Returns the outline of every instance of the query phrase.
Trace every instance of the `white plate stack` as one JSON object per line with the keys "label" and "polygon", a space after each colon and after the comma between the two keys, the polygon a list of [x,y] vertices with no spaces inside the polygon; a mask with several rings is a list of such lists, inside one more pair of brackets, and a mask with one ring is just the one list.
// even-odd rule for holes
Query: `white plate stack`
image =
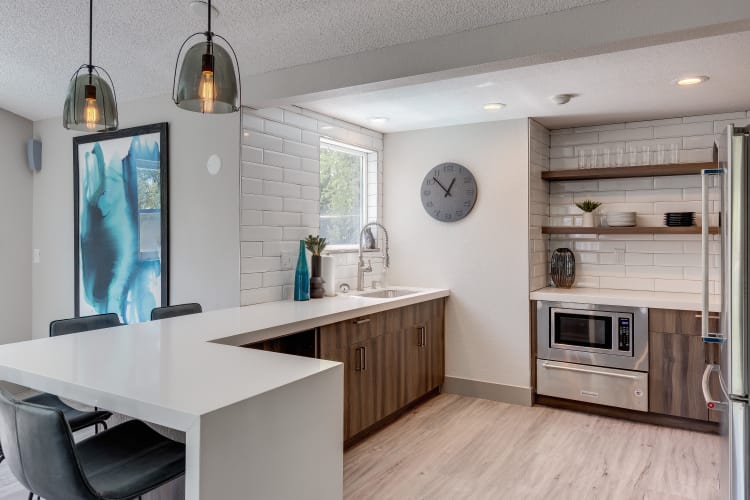
{"label": "white plate stack", "polygon": [[632,227],[636,225],[636,212],[614,212],[606,214],[607,225],[611,227]]}

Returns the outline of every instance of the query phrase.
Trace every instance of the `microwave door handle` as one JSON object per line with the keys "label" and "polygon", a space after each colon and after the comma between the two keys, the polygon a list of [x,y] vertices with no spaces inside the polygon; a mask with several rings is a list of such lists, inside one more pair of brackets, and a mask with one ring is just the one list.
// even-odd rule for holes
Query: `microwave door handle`
{"label": "microwave door handle", "polygon": [[709,182],[713,176],[718,176],[722,174],[722,170],[718,168],[712,169],[703,169],[701,173],[702,207],[701,220],[701,249],[702,271],[701,322],[701,335],[704,342],[709,343],[724,343],[724,338],[722,334],[709,332],[709,228],[710,224],[709,197]]}

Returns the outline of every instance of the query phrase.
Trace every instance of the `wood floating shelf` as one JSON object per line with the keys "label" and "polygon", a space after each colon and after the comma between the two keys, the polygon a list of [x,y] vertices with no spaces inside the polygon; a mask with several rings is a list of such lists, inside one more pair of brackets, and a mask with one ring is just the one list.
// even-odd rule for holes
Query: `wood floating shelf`
{"label": "wood floating shelf", "polygon": [[[542,234],[642,234],[670,234],[674,235],[701,234],[701,227],[697,226],[681,227],[668,227],[664,226],[658,227],[646,227],[642,226],[626,227],[591,227],[569,226],[542,226]],[[719,234],[721,228],[717,227],[709,227],[709,234]]]}
{"label": "wood floating shelf", "polygon": [[717,164],[714,162],[703,162],[699,163],[652,165],[583,169],[575,169],[551,171],[542,172],[542,180],[553,181],[578,180],[612,179],[625,178],[667,176],[700,174],[703,169],[716,168]]}

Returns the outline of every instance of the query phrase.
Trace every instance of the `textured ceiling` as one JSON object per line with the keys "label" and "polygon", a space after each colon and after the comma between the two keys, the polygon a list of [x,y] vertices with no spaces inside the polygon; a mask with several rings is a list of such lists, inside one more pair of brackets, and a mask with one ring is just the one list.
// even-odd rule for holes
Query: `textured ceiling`
{"label": "textured ceiling", "polygon": [[[250,75],[462,31],[600,2],[605,0],[225,0],[213,2],[220,12],[213,29],[230,40],[238,54],[243,75]],[[88,2],[84,0],[0,0],[0,13],[4,28],[0,32],[0,107],[34,120],[60,115],[67,84],[73,71],[86,61]],[[205,23],[187,9],[188,0],[95,0],[94,5],[94,63],[102,66],[112,74],[119,100],[126,101],[170,92],[175,58],[180,44],[191,33],[205,29]]]}
{"label": "textured ceiling", "polygon": [[[385,132],[389,132],[527,117],[535,117],[544,124],[553,128],[661,118],[750,109],[750,67],[747,57],[750,52],[750,31],[686,41],[569,60],[365,93],[355,93],[335,98],[297,103],[307,108]],[[671,83],[676,79],[688,75],[709,75],[711,80],[697,87],[682,88]],[[559,106],[550,101],[548,97],[560,93],[580,94],[568,104]],[[483,111],[483,104],[492,102],[503,102],[508,106],[500,111]],[[390,118],[386,124],[373,125],[367,119],[376,116]]]}

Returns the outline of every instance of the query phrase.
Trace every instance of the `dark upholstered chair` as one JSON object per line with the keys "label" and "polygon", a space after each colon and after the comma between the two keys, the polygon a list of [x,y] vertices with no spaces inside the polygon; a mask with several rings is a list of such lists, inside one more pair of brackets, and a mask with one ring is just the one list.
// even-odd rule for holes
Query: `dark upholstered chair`
{"label": "dark upholstered chair", "polygon": [[151,312],[151,320],[157,320],[192,314],[202,313],[202,308],[200,304],[196,303],[189,303],[187,304],[183,304],[170,306],[166,306],[154,308]]}
{"label": "dark upholstered chair", "polygon": [[[107,427],[106,420],[112,416],[111,412],[99,410],[89,411],[78,410],[66,404],[56,396],[45,392],[25,399],[29,403],[55,408],[61,411],[67,420],[70,428],[74,432],[93,426],[97,432],[100,424],[105,430]],[[50,323],[50,336],[55,336],[105,328],[120,325],[119,317],[113,313],[97,315],[61,320],[57,320]],[[0,448],[0,463],[5,457],[2,448]]]}
{"label": "dark upholstered chair", "polygon": [[185,466],[185,446],[162,436],[139,420],[129,421],[86,439],[76,444],[64,415],[60,410],[17,400],[4,391],[0,391],[0,440],[3,444],[10,469],[18,481],[31,492],[30,497],[37,495],[47,500],[122,500],[136,498],[184,474]]}
{"label": "dark upholstered chair", "polygon": [[118,315],[114,313],[103,314],[51,321],[49,328],[49,333],[50,337],[68,334],[107,328],[121,325]]}

